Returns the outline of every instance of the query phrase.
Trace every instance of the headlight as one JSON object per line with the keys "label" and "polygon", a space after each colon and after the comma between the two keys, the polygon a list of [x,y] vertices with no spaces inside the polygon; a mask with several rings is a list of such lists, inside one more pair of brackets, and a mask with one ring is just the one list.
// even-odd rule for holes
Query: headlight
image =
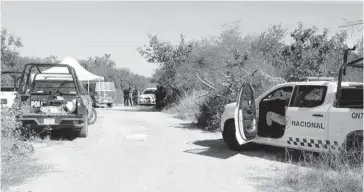
{"label": "headlight", "polygon": [[67,101],[66,108],[67,106],[68,111],[72,112],[71,113],[75,111],[76,107],[76,99],[71,100],[73,101]]}

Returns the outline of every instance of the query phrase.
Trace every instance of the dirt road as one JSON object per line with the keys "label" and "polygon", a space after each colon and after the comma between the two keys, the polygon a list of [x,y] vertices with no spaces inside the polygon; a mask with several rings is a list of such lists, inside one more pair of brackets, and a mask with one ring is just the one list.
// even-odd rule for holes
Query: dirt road
{"label": "dirt road", "polygon": [[89,138],[78,138],[72,141],[66,141],[50,145],[36,145],[36,156],[38,163],[49,167],[36,177],[27,179],[22,185],[13,187],[8,191],[30,192],[99,192],[103,191],[112,192],[164,192],[179,191],[183,192],[206,191],[212,192],[257,191],[273,191],[277,191],[275,178],[282,177],[282,168],[289,164],[280,161],[281,157],[265,149],[253,149],[238,153],[233,152],[227,149],[222,141],[220,133],[206,133],[189,127],[187,122],[175,119],[166,114],[158,112],[142,111],[130,107],[117,107],[110,109],[98,109],[99,118],[95,124],[89,127]]}

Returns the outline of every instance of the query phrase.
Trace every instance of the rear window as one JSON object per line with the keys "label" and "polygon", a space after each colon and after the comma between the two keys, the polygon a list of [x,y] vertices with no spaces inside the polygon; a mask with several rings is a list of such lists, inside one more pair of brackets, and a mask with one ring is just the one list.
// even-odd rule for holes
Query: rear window
{"label": "rear window", "polygon": [[76,86],[75,85],[73,81],[35,81],[30,91],[33,93],[45,94],[49,94],[50,91],[52,95],[53,94],[56,94],[57,92],[63,95],[70,95],[77,94]]}
{"label": "rear window", "polygon": [[340,103],[340,107],[350,107],[359,108],[363,108],[363,89],[345,88],[343,88],[341,94]]}
{"label": "rear window", "polygon": [[1,92],[12,92],[17,91],[13,88],[15,87],[1,87]]}

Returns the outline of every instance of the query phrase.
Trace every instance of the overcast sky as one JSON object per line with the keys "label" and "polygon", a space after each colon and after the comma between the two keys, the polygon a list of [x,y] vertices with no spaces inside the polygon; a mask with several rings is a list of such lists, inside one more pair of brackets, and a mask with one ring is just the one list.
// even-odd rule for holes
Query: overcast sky
{"label": "overcast sky", "polygon": [[157,34],[163,40],[167,40],[177,44],[180,36],[183,32],[188,40],[217,35],[223,30],[222,24],[234,21],[241,20],[240,27],[245,34],[258,33],[266,29],[271,25],[280,23],[290,31],[297,27],[297,22],[302,21],[306,27],[314,25],[320,29],[327,28],[333,33],[339,30],[338,26],[344,24],[343,18],[354,21],[363,19],[363,2],[264,2],[114,2],[13,2],[7,2],[1,1],[1,25],[16,35],[21,36],[24,46],[20,51],[21,55],[44,57],[51,55],[56,55],[61,59],[67,56],[71,56],[77,59],[85,59],[90,56],[101,56],[105,53],[112,54],[111,58],[115,61],[118,67],[129,67],[132,72],[145,75],[150,77],[156,65],[147,63],[136,50],[140,46],[148,43],[147,33]]}

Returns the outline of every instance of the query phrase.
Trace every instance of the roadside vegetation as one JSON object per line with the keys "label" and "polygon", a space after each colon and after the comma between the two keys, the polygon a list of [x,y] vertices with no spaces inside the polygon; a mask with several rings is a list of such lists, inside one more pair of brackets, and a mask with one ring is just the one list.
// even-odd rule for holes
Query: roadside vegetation
{"label": "roadside vegetation", "polygon": [[[202,129],[214,131],[219,127],[220,115],[223,111],[223,107],[227,104],[235,101],[242,82],[251,82],[255,90],[255,96],[259,96],[263,92],[275,85],[287,81],[293,81],[305,76],[323,76],[336,77],[343,58],[343,50],[347,48],[346,42],[348,38],[348,32],[342,31],[331,35],[328,29],[319,30],[315,26],[306,27],[300,22],[295,30],[289,32],[280,25],[274,25],[259,34],[244,34],[239,27],[233,26],[221,32],[220,36],[188,41],[183,34],[178,45],[174,45],[167,41],[163,41],[156,35],[149,35],[149,44],[140,47],[138,51],[148,62],[160,65],[153,76],[153,81],[166,87],[169,107],[180,109],[189,109],[188,114],[195,114],[196,120]],[[362,71],[350,71],[350,75],[347,80],[363,81]],[[351,54],[349,59],[357,57],[363,53],[362,39],[357,44],[357,53]],[[190,99],[196,91],[204,91],[209,93],[198,100]],[[168,109],[169,112],[186,113],[186,111]],[[199,107],[188,107],[194,105]],[[182,113],[176,116],[183,116]]]}
{"label": "roadside vegetation", "polygon": [[34,151],[33,146],[22,138],[18,128],[20,127],[20,124],[15,121],[15,115],[18,111],[12,110],[7,111],[3,110],[1,112],[1,176],[1,188],[2,190],[13,184],[18,182],[22,180],[27,172],[31,172],[31,158],[30,158]]}
{"label": "roadside vegetation", "polygon": [[286,171],[281,182],[276,182],[288,186],[296,191],[313,191],[330,192],[335,191],[342,192],[346,191],[359,192],[363,191],[363,155],[356,155],[351,151],[340,154],[335,154],[331,153],[327,154],[321,154],[303,153],[303,159],[297,163],[292,163],[309,168],[310,169],[299,169],[294,165],[289,167]]}
{"label": "roadside vegetation", "polygon": [[[328,29],[319,30],[315,26],[306,27],[300,22],[295,30],[289,32],[280,25],[274,25],[259,34],[243,34],[243,30],[238,27],[233,26],[221,32],[219,36],[197,40],[187,41],[185,36],[181,35],[180,44],[174,45],[167,41],[163,41],[155,35],[149,35],[150,40],[149,44],[140,47],[139,52],[148,62],[160,65],[153,77],[153,81],[163,85],[168,91],[167,96],[169,101],[166,112],[178,117],[195,122],[202,129],[209,131],[216,131],[220,126],[220,118],[226,104],[235,102],[242,82],[250,82],[254,88],[256,97],[275,85],[287,81],[294,81],[301,77],[308,76],[325,76],[337,78],[338,71],[343,59],[343,51],[348,48],[346,44],[349,35],[345,30],[331,35]],[[283,185],[288,186],[296,191],[362,191],[363,181],[363,175],[362,158],[351,158],[351,155],[345,153],[340,155],[322,155],[314,157],[304,154],[304,161],[299,161],[298,165],[302,165],[309,168],[302,172],[297,170],[294,165],[284,175]],[[363,82],[363,71],[349,71],[346,80]],[[356,44],[357,52],[350,55],[349,59],[356,58],[363,54],[363,38]],[[196,94],[201,92],[205,94]]]}

